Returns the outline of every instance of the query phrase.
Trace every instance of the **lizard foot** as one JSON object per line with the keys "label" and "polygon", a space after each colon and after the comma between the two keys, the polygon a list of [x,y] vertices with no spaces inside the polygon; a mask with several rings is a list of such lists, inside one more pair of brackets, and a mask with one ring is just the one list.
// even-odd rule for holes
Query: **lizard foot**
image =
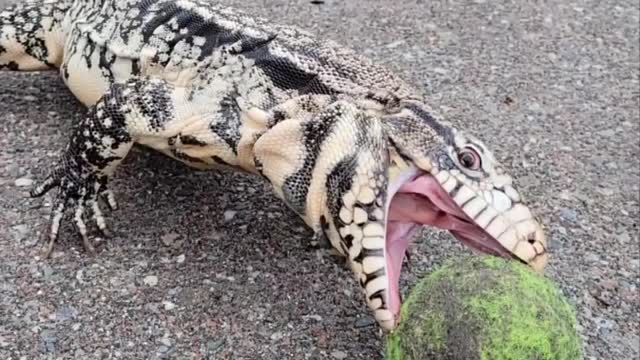
{"label": "lizard foot", "polygon": [[43,234],[49,238],[42,257],[49,258],[54,249],[62,219],[66,210],[71,207],[75,208],[74,221],[76,228],[81,237],[83,246],[86,252],[92,255],[97,253],[87,234],[87,226],[84,219],[87,210],[91,210],[93,219],[100,233],[106,238],[111,238],[111,233],[108,229],[98,200],[101,196],[112,211],[118,207],[114,195],[107,187],[108,179],[106,175],[101,175],[97,173],[76,171],[67,166],[57,168],[45,179],[34,186],[30,193],[30,197],[39,197],[45,194],[55,187],[59,187],[59,191],[54,201],[53,209],[50,215],[48,231]]}

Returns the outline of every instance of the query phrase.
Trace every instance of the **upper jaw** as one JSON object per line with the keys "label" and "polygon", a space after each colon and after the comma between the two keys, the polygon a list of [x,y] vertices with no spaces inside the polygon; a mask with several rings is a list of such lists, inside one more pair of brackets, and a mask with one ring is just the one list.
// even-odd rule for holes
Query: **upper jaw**
{"label": "upper jaw", "polygon": [[[400,320],[400,293],[398,284],[402,265],[406,251],[412,236],[421,225],[433,226],[451,231],[452,235],[476,251],[518,260],[527,264],[536,271],[542,271],[547,262],[546,243],[543,230],[526,206],[515,202],[511,208],[495,214],[492,218],[490,224],[472,208],[459,202],[456,194],[447,183],[449,179],[442,175],[438,176],[436,171],[430,173],[410,166],[401,170],[390,168],[390,179],[385,208],[386,220],[385,219],[384,276],[387,283],[384,292],[384,306],[380,306],[379,300],[372,301],[367,290],[367,302],[381,328],[386,331],[392,331]],[[403,214],[399,213],[397,202],[407,196],[424,196],[427,191],[429,196],[421,203],[428,207],[435,207],[442,210],[437,217],[420,218],[420,209]]]}

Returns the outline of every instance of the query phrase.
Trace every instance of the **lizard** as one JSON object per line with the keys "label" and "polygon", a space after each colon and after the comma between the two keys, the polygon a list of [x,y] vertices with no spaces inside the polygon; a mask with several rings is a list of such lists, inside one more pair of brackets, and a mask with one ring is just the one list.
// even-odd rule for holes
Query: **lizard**
{"label": "lizard", "polygon": [[548,260],[547,243],[542,221],[535,215],[507,171],[487,145],[470,132],[455,127],[434,110],[416,88],[389,69],[330,39],[320,39],[299,27],[276,24],[212,2],[197,0],[29,0],[0,11],[0,69],[8,71],[58,71],[64,84],[88,111],[74,124],[68,142],[46,176],[35,184],[28,195],[37,198],[57,188],[46,232],[45,258],[53,251],[64,214],[72,210],[75,227],[87,253],[96,253],[88,232],[87,218],[105,235],[110,234],[101,208],[117,209],[116,197],[108,184],[134,144],[152,149],[201,171],[224,169],[249,173],[268,182],[275,195],[312,230],[314,239],[324,242],[343,257],[363,291],[365,302],[381,329],[391,332],[401,320],[399,279],[408,248],[418,230],[425,225],[444,230],[475,251],[523,262],[536,271],[543,271]]}

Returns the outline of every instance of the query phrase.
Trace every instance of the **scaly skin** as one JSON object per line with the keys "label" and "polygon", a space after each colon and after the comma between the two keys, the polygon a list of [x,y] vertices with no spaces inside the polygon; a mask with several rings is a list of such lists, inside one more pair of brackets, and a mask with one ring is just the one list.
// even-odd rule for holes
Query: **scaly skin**
{"label": "scaly skin", "polygon": [[113,209],[116,201],[108,186],[115,170],[134,144],[145,145],[200,170],[223,166],[255,174],[272,183],[275,193],[315,231],[317,239],[324,239],[347,259],[366,294],[366,301],[383,330],[393,329],[400,321],[390,286],[389,217],[391,200],[405,182],[421,175],[434,177],[468,221],[483,230],[503,249],[499,255],[516,258],[541,271],[547,259],[544,234],[501,165],[481,141],[439,119],[414,89],[388,70],[331,41],[320,40],[299,29],[249,17],[236,10],[194,0],[42,0],[23,3],[0,13],[0,69],[16,71],[58,70],[69,89],[89,109],[85,118],[75,126],[60,162],[53,167],[48,177],[36,185],[31,196],[40,196],[58,186],[51,218],[46,256],[52,252],[64,211],[73,208],[75,223],[87,250],[93,251],[85,220],[89,211],[100,231],[108,232],[98,201],[102,196]]}

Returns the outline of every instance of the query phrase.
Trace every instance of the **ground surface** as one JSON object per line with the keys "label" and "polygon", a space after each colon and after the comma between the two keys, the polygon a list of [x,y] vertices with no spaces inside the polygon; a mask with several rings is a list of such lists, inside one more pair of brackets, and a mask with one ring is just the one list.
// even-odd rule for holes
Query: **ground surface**
{"label": "ground surface", "polygon": [[[38,262],[36,240],[44,228],[49,201],[24,199],[27,183],[46,174],[47,164],[64,145],[72,122],[84,112],[55,74],[1,74],[0,79],[0,266],[0,359],[71,358],[370,359],[381,358],[382,340],[349,273],[328,254],[306,249],[305,242],[311,233],[261,183],[247,177],[225,173],[197,173],[159,155],[136,149],[122,167],[113,185],[122,208],[107,219],[116,235],[94,259],[83,254],[71,226],[64,226],[58,252],[50,262]],[[421,87],[448,118],[486,140],[510,168],[548,226],[553,256],[547,272],[577,305],[587,359],[634,359],[639,356],[638,299],[639,88],[638,2],[626,1],[607,2],[590,0],[535,2],[507,1],[394,1],[327,1],[321,6],[305,1],[236,2],[251,12],[304,27],[357,49],[390,66]],[[445,260],[465,251],[444,234],[425,231],[413,251],[414,262],[409,281]]]}

